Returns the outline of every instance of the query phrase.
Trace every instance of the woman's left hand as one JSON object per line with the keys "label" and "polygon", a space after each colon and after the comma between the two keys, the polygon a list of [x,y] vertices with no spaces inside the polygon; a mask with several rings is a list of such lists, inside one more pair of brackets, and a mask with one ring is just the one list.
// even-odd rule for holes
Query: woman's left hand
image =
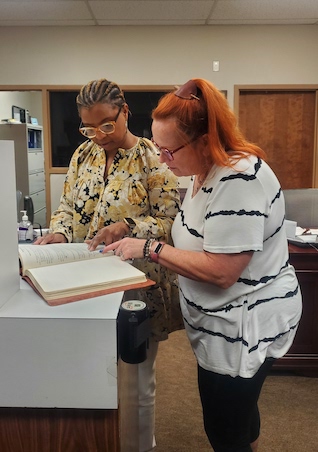
{"label": "woman's left hand", "polygon": [[106,253],[110,251],[114,251],[114,254],[118,256],[123,260],[139,259],[144,257],[143,250],[146,240],[133,238],[128,238],[128,237],[121,240],[112,243],[104,247],[102,253]]}

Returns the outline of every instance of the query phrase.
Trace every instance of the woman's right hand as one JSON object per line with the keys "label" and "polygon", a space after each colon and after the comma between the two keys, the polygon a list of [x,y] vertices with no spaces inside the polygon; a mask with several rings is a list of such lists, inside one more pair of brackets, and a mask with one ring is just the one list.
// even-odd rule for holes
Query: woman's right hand
{"label": "woman's right hand", "polygon": [[57,243],[67,243],[67,239],[66,238],[63,234],[59,233],[51,233],[44,235],[45,236],[38,237],[34,243],[36,245],[41,245]]}
{"label": "woman's right hand", "polygon": [[103,228],[99,230],[95,236],[91,239],[85,241],[88,245],[88,250],[92,251],[96,250],[97,246],[101,244],[107,245],[123,238],[127,234],[129,233],[129,228],[124,222],[120,221],[115,223],[114,223]]}

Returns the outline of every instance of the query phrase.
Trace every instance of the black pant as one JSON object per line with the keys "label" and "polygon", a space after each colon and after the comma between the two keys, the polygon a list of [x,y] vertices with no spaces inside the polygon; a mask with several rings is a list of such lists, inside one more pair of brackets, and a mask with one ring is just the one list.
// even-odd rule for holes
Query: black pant
{"label": "black pant", "polygon": [[258,438],[260,430],[260,417],[257,403],[265,379],[275,359],[267,359],[252,378],[232,377],[228,375],[223,375],[208,371],[198,366],[198,379],[199,389],[203,411],[204,423],[205,430],[211,444],[215,452],[251,452],[250,443],[254,442]]}

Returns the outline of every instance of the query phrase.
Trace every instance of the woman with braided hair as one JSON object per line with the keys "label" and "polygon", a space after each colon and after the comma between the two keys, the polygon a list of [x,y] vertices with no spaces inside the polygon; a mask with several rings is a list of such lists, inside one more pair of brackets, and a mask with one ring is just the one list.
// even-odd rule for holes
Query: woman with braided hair
{"label": "woman with braided hair", "polygon": [[[177,177],[164,165],[159,162],[157,150],[150,140],[133,135],[128,128],[129,109],[122,91],[118,85],[105,79],[91,81],[82,87],[76,101],[81,122],[79,130],[88,139],[74,151],[66,177],[59,207],[52,215],[50,225],[51,233],[38,239],[35,243],[42,245],[49,243],[78,242],[87,241],[90,250],[94,250],[101,243],[108,245],[128,235],[137,238],[152,238],[171,243],[170,233],[172,224],[179,208],[180,200],[177,188]],[[169,333],[183,327],[179,303],[178,288],[175,274],[157,264],[146,260],[137,262],[138,267],[157,283],[149,289],[129,292],[129,298],[145,301],[150,309],[151,325],[151,335],[146,361],[138,365],[139,385],[139,452],[145,452],[155,448],[154,431],[155,369],[155,361],[159,341],[167,339]]]}

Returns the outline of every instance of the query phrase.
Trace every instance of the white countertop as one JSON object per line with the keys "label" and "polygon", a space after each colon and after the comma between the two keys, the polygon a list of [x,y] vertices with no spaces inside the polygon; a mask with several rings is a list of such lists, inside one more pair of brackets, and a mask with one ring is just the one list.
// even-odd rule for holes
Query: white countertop
{"label": "white countertop", "polygon": [[15,293],[0,309],[0,317],[13,318],[45,318],[86,319],[116,319],[123,296],[124,292],[120,292],[65,304],[57,306],[49,306],[26,282],[21,279],[20,290]]}

